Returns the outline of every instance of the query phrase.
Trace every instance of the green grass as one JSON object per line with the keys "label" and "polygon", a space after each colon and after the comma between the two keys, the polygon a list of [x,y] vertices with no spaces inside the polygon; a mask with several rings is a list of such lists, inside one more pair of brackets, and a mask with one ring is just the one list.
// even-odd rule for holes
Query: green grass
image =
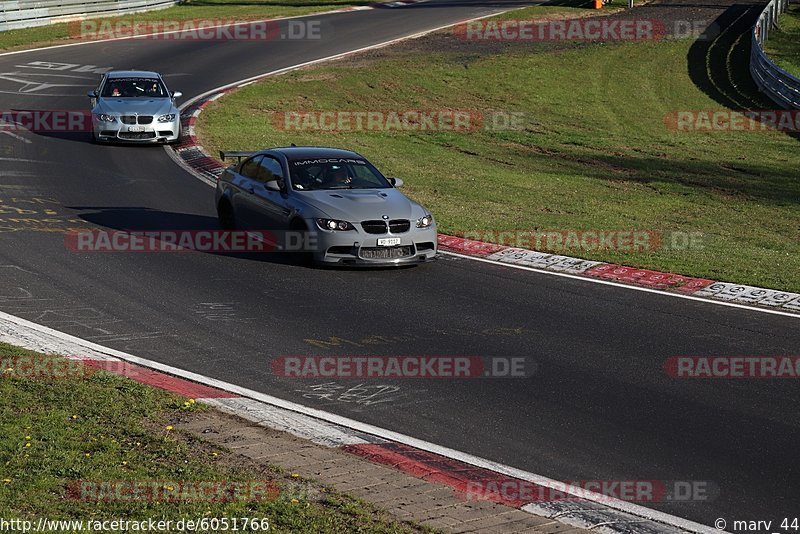
{"label": "green grass", "polygon": [[[4,363],[0,383],[0,519],[48,519],[161,519],[243,517],[269,519],[270,532],[414,532],[410,525],[389,522],[382,513],[359,501],[274,471],[258,471],[238,463],[233,455],[167,429],[171,422],[203,408],[176,396],[115,375],[100,373],[48,380],[25,378],[23,368],[12,358],[34,354],[0,343],[0,362]],[[69,498],[68,489],[72,481],[257,481],[274,480],[282,490],[277,498],[251,503],[236,500],[229,502],[155,502],[144,500],[133,502],[91,502]]]}
{"label": "green grass", "polygon": [[[119,21],[151,22],[219,19],[228,20],[248,20],[301,15],[338,9],[349,6],[370,4],[373,0],[188,0],[178,5],[160,10],[92,20],[98,22],[107,20],[112,24]],[[34,45],[43,46],[63,43],[75,37],[77,24],[60,23],[46,26],[14,30],[0,31],[0,50],[22,48]]]}
{"label": "green grass", "polygon": [[770,58],[779,66],[796,77],[800,78],[800,4],[790,3],[788,10],[779,17],[780,28],[771,30],[770,34],[765,46],[766,51]]}
{"label": "green grass", "polygon": [[[605,44],[520,44],[467,42],[440,34],[361,57],[295,72],[246,87],[211,104],[200,118],[200,137],[211,154],[218,149],[246,150],[293,143],[347,147],[364,153],[388,176],[403,177],[407,194],[429,207],[437,217],[440,231],[453,234],[476,230],[635,229],[662,232],[702,232],[702,249],[653,251],[645,253],[566,251],[570,255],[709,278],[800,291],[800,248],[797,219],[800,196],[800,153],[797,140],[778,132],[677,132],[665,127],[665,115],[677,110],[726,109],[695,84],[686,62],[694,46],[691,40]],[[463,109],[524,111],[531,121],[523,131],[429,132],[359,132],[281,131],[273,126],[272,113],[289,110],[405,110],[410,109]]]}

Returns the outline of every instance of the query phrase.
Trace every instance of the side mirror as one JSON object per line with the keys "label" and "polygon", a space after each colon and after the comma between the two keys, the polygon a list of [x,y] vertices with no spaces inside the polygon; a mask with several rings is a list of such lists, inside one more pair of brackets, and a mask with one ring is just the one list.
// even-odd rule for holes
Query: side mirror
{"label": "side mirror", "polygon": [[97,98],[97,92],[96,90],[92,90],[87,93],[87,96],[90,98]]}
{"label": "side mirror", "polygon": [[403,186],[404,183],[402,179],[398,178],[389,178],[390,183],[395,187],[399,187]]}
{"label": "side mirror", "polygon": [[278,180],[270,180],[272,181],[265,182],[265,188],[272,191],[280,191],[282,190],[281,185]]}
{"label": "side mirror", "polygon": [[181,98],[183,95],[183,93],[179,91],[174,91],[172,94],[172,98],[174,99]]}

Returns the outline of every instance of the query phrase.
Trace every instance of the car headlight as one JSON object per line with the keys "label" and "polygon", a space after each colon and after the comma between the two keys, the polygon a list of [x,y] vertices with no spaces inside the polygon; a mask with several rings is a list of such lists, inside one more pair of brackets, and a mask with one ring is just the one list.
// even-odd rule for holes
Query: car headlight
{"label": "car headlight", "polygon": [[355,229],[352,224],[346,221],[337,220],[329,219],[316,219],[317,224],[320,229],[331,231],[347,231]]}
{"label": "car headlight", "polygon": [[171,122],[175,119],[176,115],[174,114],[165,114],[167,115],[162,115],[158,117],[157,121],[163,123],[167,122]]}
{"label": "car headlight", "polygon": [[429,227],[433,224],[434,220],[432,215],[426,213],[426,215],[416,220],[416,228],[425,228]]}
{"label": "car headlight", "polygon": [[100,122],[105,122],[112,123],[116,121],[116,117],[106,114],[98,114],[97,117]]}

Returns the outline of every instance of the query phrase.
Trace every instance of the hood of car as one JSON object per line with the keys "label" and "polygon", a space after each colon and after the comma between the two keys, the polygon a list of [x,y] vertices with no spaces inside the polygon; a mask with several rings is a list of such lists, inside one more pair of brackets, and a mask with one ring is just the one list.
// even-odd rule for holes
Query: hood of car
{"label": "hood of car", "polygon": [[421,208],[401,193],[395,189],[337,189],[331,190],[305,191],[299,195],[307,205],[319,212],[308,215],[315,217],[327,217],[354,222],[366,220],[379,220],[386,216],[390,219],[411,219],[422,215],[417,215]]}
{"label": "hood of car", "polygon": [[112,98],[102,98],[98,103],[96,112],[119,114],[153,115],[156,116],[165,114],[174,113],[174,107],[170,99],[166,98],[149,99],[147,98]]}

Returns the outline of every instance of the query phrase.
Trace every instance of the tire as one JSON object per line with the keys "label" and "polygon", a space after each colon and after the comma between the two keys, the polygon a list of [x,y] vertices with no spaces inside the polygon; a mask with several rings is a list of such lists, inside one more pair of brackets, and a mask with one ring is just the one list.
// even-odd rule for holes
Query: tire
{"label": "tire", "polygon": [[219,226],[225,230],[236,230],[237,228],[235,216],[232,206],[227,200],[222,200],[219,204],[217,210]]}
{"label": "tire", "polygon": [[[310,266],[315,263],[313,253],[309,250],[304,250],[300,251],[293,251],[291,252],[294,262],[300,265],[306,266]],[[291,222],[289,229],[292,232],[298,232],[303,234],[302,243],[308,243],[307,236],[308,229],[306,223],[300,219],[296,219]]]}

